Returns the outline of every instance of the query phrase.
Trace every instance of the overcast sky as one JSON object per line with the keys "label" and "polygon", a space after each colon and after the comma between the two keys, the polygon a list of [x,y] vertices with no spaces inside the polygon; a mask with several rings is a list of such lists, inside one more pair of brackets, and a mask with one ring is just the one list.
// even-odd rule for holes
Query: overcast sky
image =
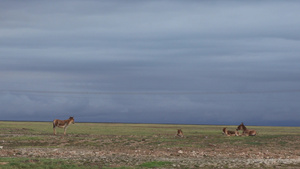
{"label": "overcast sky", "polygon": [[246,125],[277,125],[300,126],[300,19],[300,1],[180,1],[172,0],[80,1],[23,1],[1,0],[0,5],[0,102],[1,120],[19,120],[50,121],[56,118],[63,119],[74,116],[76,122],[120,122],[153,123],[209,124],[237,125],[242,122]]}

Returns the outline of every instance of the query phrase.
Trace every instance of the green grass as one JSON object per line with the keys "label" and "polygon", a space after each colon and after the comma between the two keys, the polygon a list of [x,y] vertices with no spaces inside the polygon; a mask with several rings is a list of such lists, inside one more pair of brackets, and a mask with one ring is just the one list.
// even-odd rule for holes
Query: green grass
{"label": "green grass", "polygon": [[[213,135],[221,132],[222,127],[216,126],[194,125],[180,125],[158,124],[139,124],[105,123],[76,123],[69,126],[67,130],[67,134],[76,134],[99,135],[128,135],[147,136],[151,136],[154,134],[167,134],[174,133],[175,136],[174,130],[180,128],[184,130],[184,134],[195,135]],[[1,129],[0,133],[4,133],[8,131],[12,133],[24,133],[24,131],[30,131],[31,134],[52,134],[53,132],[52,126],[52,122],[10,122],[4,121],[6,122],[0,122],[0,127]],[[57,134],[63,134],[63,129],[57,129]]]}
{"label": "green grass", "polygon": [[[234,137],[236,136],[229,137],[222,135],[222,130],[224,126],[229,130],[233,130],[238,126],[198,125],[184,125],[162,124],[133,124],[111,123],[76,123],[69,126],[67,130],[67,136],[63,136],[63,129],[57,128],[57,135],[53,136],[52,122],[18,122],[0,121],[0,138],[2,149],[14,149],[17,151],[21,148],[43,148],[52,149],[56,148],[69,149],[86,149],[98,151],[113,151],[118,157],[118,152],[135,155],[135,151],[139,150],[148,153],[151,151],[155,153],[161,151],[166,153],[166,159],[171,154],[177,157],[179,149],[185,152],[214,152],[223,149],[236,149],[240,151],[250,149],[255,155],[255,151],[261,151],[267,149],[271,151],[279,152],[283,151],[287,152],[299,149],[299,141],[300,139],[299,132],[300,127],[280,127],[258,126],[246,126],[250,129],[254,129],[258,132],[257,136],[251,137]],[[141,168],[174,168],[170,162],[159,161],[145,162],[149,160],[128,167],[124,161],[121,166],[107,162],[84,162],[77,160],[73,161],[36,158],[29,156],[33,158],[25,158],[21,157],[15,158],[0,158],[0,168],[97,168],[100,166],[104,168],[110,169],[114,168],[118,169]],[[178,129],[182,129],[185,137],[183,138],[174,137]]]}
{"label": "green grass", "polygon": [[[142,136],[165,135],[170,135],[174,136],[177,129],[181,128],[186,136],[204,136],[220,135],[222,132],[222,128],[225,127],[232,130],[238,126],[228,126],[206,125],[183,125],[161,124],[134,124],[112,123],[76,123],[69,126],[67,130],[67,134],[71,134],[102,135],[129,135]],[[53,134],[52,122],[18,122],[0,121],[0,129],[1,127],[0,135],[8,132],[13,133],[22,133],[26,132],[32,134]],[[258,136],[263,135],[299,135],[299,127],[280,127],[258,126],[246,126],[250,129],[254,129],[258,131]],[[58,128],[57,131],[58,135],[63,135],[63,130]]]}
{"label": "green grass", "polygon": [[[67,136],[63,136],[63,130],[57,127],[57,137],[61,137],[66,142],[66,146],[82,145],[87,146],[100,146],[114,144],[130,145],[136,142],[144,142],[141,140],[151,140],[144,143],[147,145],[156,145],[160,144],[164,147],[205,147],[209,144],[249,144],[259,146],[264,146],[269,144],[276,139],[291,137],[299,135],[299,127],[280,127],[258,126],[248,126],[248,128],[257,130],[258,135],[254,137],[226,137],[222,135],[222,128],[225,127],[232,130],[237,126],[198,125],[183,125],[161,124],[134,124],[112,123],[74,123],[67,130]],[[15,141],[15,146],[29,146],[34,140],[37,143],[30,146],[44,146],[55,147],[56,143],[50,143],[47,145],[42,141],[47,140],[51,140],[53,136],[52,122],[0,122],[0,134],[22,134],[20,135],[9,135],[2,140],[6,141],[11,140]],[[185,138],[173,138],[179,128],[183,130]],[[98,136],[111,138],[110,141],[102,142]],[[285,140],[277,144],[284,145],[289,143]],[[79,141],[84,140],[84,143]],[[68,135],[73,137],[68,137]]]}
{"label": "green grass", "polygon": [[40,136],[16,136],[9,139],[14,140],[20,140],[18,141],[27,140],[32,140],[32,141],[36,140],[37,141],[44,140],[44,138]]}
{"label": "green grass", "polygon": [[0,158],[0,168],[11,169],[17,169],[21,168],[26,169],[54,169],[58,168],[63,169],[79,169],[97,168],[100,166],[96,166],[84,165],[84,163],[82,163],[74,162],[69,160],[49,159],[29,158]]}

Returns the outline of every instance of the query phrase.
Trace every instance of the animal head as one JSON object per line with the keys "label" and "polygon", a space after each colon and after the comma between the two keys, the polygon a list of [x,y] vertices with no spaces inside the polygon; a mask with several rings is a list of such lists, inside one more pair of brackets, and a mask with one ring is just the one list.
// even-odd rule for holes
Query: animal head
{"label": "animal head", "polygon": [[178,129],[177,131],[177,135],[175,136],[183,137],[183,133],[181,129]]}
{"label": "animal head", "polygon": [[244,130],[245,128],[244,124],[242,122],[237,128],[236,130]]}
{"label": "animal head", "polygon": [[71,123],[74,124],[75,123],[74,118],[75,117],[71,117],[69,118]]}
{"label": "animal head", "polygon": [[226,127],[224,128],[223,129],[223,133],[226,133],[227,129]]}

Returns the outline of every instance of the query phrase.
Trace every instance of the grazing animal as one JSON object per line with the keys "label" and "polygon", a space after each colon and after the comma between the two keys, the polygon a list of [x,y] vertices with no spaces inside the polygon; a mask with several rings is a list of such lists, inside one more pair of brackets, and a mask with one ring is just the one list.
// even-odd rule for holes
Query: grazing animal
{"label": "grazing animal", "polygon": [[243,135],[248,136],[256,136],[256,131],[254,130],[247,129],[245,125],[242,123],[237,127],[236,131],[237,130],[243,130]]}
{"label": "grazing animal", "polygon": [[183,133],[181,129],[178,129],[177,132],[178,133],[174,136],[177,137],[175,136],[180,137],[184,137]]}
{"label": "grazing animal", "polygon": [[72,124],[76,123],[74,122],[74,118],[72,117],[71,117],[70,118],[66,120],[62,120],[56,119],[53,121],[53,131],[55,136],[56,134],[56,127],[63,128],[64,130],[64,135],[66,135],[66,130],[68,126],[72,123]]}
{"label": "grazing animal", "polygon": [[235,131],[231,131],[226,129],[228,128],[223,128],[223,134],[227,135],[228,136],[239,136],[239,132],[237,130]]}

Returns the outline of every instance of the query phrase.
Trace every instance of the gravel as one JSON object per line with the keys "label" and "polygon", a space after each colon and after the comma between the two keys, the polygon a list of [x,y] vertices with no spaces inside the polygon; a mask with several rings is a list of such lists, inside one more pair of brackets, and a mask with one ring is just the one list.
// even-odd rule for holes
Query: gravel
{"label": "gravel", "polygon": [[179,149],[178,154],[165,155],[165,154],[158,155],[152,154],[143,154],[137,150],[133,153],[119,152],[104,151],[98,150],[78,149],[74,150],[67,148],[29,148],[9,149],[1,149],[0,157],[21,157],[42,158],[65,159],[74,160],[78,160],[95,163],[111,165],[112,166],[116,165],[123,166],[136,166],[146,162],[153,161],[165,161],[172,162],[172,168],[202,168],[210,167],[217,168],[235,168],[248,167],[255,168],[268,167],[272,168],[275,167],[279,167],[300,166],[300,157],[296,158],[269,158],[271,159],[263,158],[236,158],[212,156],[204,153],[199,153],[195,151],[189,152],[191,156],[186,157],[182,154],[186,153]]}

